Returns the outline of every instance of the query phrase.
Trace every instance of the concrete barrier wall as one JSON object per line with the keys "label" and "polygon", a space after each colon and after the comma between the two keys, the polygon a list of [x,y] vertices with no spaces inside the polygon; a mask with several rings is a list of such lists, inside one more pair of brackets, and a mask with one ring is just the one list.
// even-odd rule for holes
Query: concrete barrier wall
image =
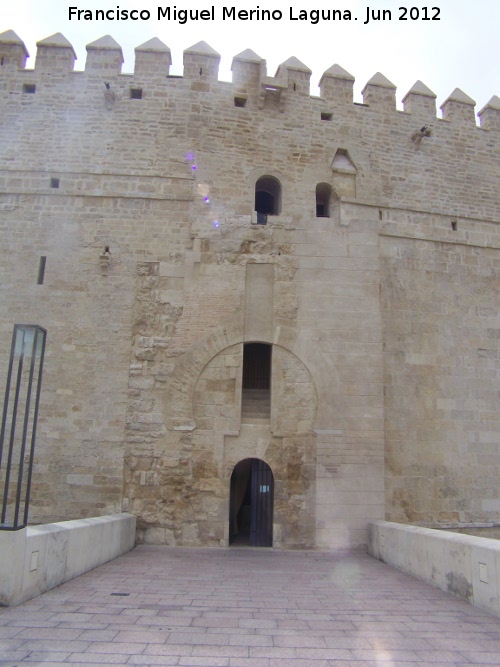
{"label": "concrete barrier wall", "polygon": [[500,541],[490,539],[383,521],[370,523],[369,536],[369,553],[373,557],[444,590],[475,605],[500,616],[499,590],[500,576]]}
{"label": "concrete barrier wall", "polygon": [[136,517],[130,514],[122,513],[103,517],[82,519],[29,527],[18,531],[0,531],[0,606],[17,605],[65,582],[131,550],[135,545]]}

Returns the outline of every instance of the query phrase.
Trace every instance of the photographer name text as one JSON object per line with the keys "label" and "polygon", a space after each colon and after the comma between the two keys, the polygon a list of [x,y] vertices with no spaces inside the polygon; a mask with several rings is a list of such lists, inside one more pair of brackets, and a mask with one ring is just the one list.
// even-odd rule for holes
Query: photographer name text
{"label": "photographer name text", "polygon": [[366,7],[361,16],[354,15],[350,9],[302,9],[290,6],[287,12],[277,9],[264,9],[258,6],[248,9],[232,6],[217,7],[213,5],[202,9],[191,9],[179,8],[175,6],[158,6],[156,13],[146,9],[122,9],[118,6],[112,9],[82,9],[76,6],[68,7],[68,17],[70,21],[135,21],[164,20],[183,24],[199,21],[254,21],[258,22],[287,20],[294,21],[306,21],[312,24],[335,21],[359,21],[364,25],[382,21],[441,21],[441,9],[436,6],[401,6],[397,10]]}

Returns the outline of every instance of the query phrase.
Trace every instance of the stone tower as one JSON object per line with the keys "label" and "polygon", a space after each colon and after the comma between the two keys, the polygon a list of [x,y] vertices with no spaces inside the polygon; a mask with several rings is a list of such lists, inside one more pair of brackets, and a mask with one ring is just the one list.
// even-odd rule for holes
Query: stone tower
{"label": "stone tower", "polygon": [[264,60],[249,48],[233,58],[233,83],[218,81],[219,54],[203,41],[184,51],[184,76],[169,76],[170,49],[156,38],[137,48],[134,74],[122,74],[122,48],[109,36],[88,44],[84,71],[74,71],[75,52],[60,33],[38,42],[35,69],[25,70],[27,51],[21,39],[10,30],[0,36],[0,382],[5,378],[13,324],[36,321],[49,331],[33,482],[31,521],[42,522],[128,510],[137,516],[139,541],[176,545],[224,546],[239,542],[285,548],[333,548],[366,545],[368,521],[381,518],[437,526],[497,523],[500,515],[499,390],[500,100],[494,96],[475,122],[474,101],[457,88],[442,106],[442,118],[436,118],[436,95],[420,81],[405,95],[403,112],[396,109],[396,86],[379,72],[365,85],[362,104],[353,104],[353,76],[335,64],[322,75],[319,98],[309,96],[310,69],[292,56],[269,78]]}

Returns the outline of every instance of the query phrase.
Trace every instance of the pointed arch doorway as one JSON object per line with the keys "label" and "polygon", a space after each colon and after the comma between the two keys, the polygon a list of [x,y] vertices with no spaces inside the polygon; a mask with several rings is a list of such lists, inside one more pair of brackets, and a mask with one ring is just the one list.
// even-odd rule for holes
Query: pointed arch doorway
{"label": "pointed arch doorway", "polygon": [[241,460],[234,468],[231,476],[230,491],[229,544],[233,545],[261,547],[271,547],[273,538],[274,477],[271,469],[264,461],[254,458]]}

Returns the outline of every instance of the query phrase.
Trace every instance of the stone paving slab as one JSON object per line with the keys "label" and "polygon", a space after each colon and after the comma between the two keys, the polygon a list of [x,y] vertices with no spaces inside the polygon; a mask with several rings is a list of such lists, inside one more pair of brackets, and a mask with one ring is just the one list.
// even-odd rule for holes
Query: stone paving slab
{"label": "stone paving slab", "polygon": [[360,553],[292,552],[245,548],[225,549],[193,549],[141,546],[129,553],[16,608],[0,608],[0,666],[30,665],[88,667],[110,665],[130,665],[178,667],[418,667],[463,667],[467,665],[500,665],[500,619]]}

